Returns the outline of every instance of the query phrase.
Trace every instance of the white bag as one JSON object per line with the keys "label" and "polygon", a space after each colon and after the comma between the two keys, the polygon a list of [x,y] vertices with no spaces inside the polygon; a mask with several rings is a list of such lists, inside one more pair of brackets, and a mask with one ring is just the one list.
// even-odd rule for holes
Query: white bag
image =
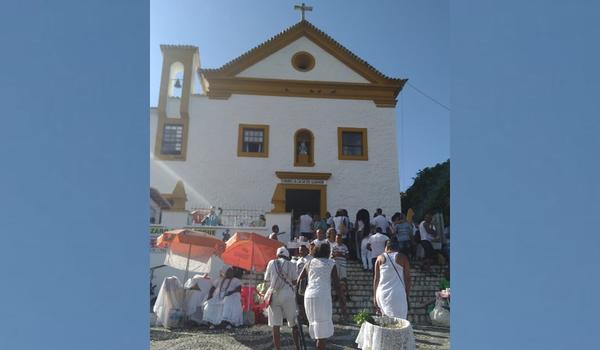
{"label": "white bag", "polygon": [[169,309],[167,313],[169,315],[168,316],[165,327],[167,328],[171,328],[179,326],[183,318],[183,311],[180,309]]}
{"label": "white bag", "polygon": [[450,315],[448,310],[443,307],[444,301],[441,299],[437,299],[436,304],[434,308],[429,315],[431,320],[434,325],[441,326],[449,327],[450,323]]}

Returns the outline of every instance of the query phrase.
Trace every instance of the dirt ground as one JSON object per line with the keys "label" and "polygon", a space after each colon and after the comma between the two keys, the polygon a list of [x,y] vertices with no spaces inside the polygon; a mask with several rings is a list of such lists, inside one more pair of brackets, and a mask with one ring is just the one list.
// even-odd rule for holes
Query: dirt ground
{"label": "dirt ground", "polygon": [[[243,327],[231,330],[209,330],[205,328],[176,329],[172,330],[156,327],[150,328],[151,344],[151,350],[187,350],[200,349],[223,350],[246,350],[251,349],[262,350],[273,349],[271,330],[267,325],[258,325],[250,327]],[[414,331],[418,350],[450,350],[449,329],[427,326],[415,326]],[[350,325],[336,325],[334,335],[326,348],[331,349],[356,349],[355,340],[359,330],[358,326]],[[294,349],[290,328],[282,326],[282,349]],[[309,349],[314,349],[314,344],[306,333],[305,338]]]}

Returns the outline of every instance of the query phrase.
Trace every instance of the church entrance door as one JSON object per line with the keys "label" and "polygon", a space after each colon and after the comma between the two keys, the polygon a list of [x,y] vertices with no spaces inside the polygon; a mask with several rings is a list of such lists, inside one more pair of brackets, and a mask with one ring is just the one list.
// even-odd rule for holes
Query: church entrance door
{"label": "church entrance door", "polygon": [[321,213],[321,190],[295,189],[286,189],[285,195],[286,203],[285,201],[286,208],[286,212],[293,212],[293,220],[296,221],[300,216],[307,212],[308,212],[312,215]]}

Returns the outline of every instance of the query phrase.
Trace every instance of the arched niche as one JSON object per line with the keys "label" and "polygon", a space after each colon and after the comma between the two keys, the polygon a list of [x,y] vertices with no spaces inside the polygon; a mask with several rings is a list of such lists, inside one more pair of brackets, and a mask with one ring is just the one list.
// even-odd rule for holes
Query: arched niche
{"label": "arched niche", "polygon": [[314,156],[315,142],[313,133],[307,129],[298,129],[294,135],[294,166],[307,166],[311,167],[315,165],[314,160]]}
{"label": "arched niche", "polygon": [[168,88],[168,97],[181,97],[183,88],[184,80],[184,65],[180,62],[174,62],[170,67],[169,75]]}

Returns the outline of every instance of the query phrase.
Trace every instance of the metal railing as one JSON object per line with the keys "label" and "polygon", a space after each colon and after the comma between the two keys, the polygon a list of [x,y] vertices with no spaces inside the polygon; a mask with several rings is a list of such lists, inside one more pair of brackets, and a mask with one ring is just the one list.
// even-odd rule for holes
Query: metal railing
{"label": "metal railing", "polygon": [[188,225],[194,225],[226,226],[233,227],[265,227],[266,224],[264,215],[267,210],[261,209],[234,209],[230,208],[214,207],[214,212],[218,218],[217,220],[208,218],[211,212],[211,208],[199,207],[195,207],[190,210],[190,215],[188,219]]}

